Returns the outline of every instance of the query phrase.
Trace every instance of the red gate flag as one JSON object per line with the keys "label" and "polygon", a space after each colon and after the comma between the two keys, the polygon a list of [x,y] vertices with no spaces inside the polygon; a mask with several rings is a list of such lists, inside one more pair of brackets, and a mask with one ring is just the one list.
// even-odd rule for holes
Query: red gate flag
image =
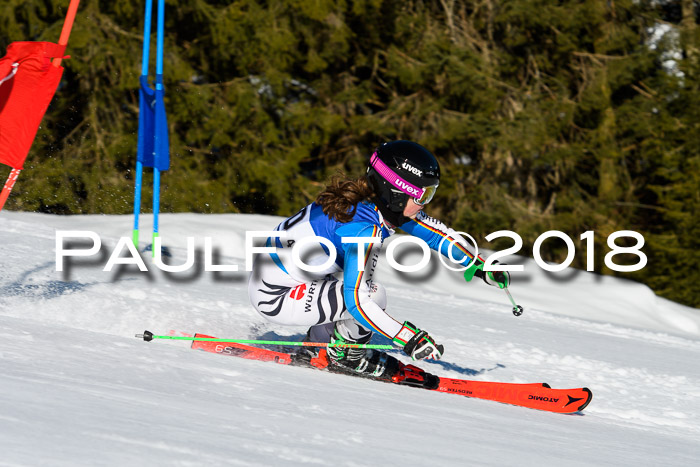
{"label": "red gate flag", "polygon": [[48,42],[14,42],[8,47],[6,55],[0,61],[0,163],[8,165],[15,169],[21,170],[40,124],[59,83],[64,69],[51,64],[51,58],[62,58],[66,46]]}
{"label": "red gate flag", "polygon": [[47,42],[13,42],[8,48],[6,56],[0,59],[0,164],[6,164],[13,167],[4,186],[0,192],[0,209],[1,211],[18,177],[45,112],[59,84],[63,71],[60,66],[63,56],[77,11],[80,0],[70,0],[66,16],[59,39],[58,44]]}

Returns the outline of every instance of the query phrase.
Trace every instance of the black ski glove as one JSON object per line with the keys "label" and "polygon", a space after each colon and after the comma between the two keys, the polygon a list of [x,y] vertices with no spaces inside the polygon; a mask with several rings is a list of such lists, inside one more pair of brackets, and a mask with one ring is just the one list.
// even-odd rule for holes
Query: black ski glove
{"label": "black ski glove", "polygon": [[[483,279],[485,283],[489,285],[498,287],[502,289],[507,288],[510,284],[511,280],[510,275],[508,271],[483,271],[483,265],[479,265],[482,267],[475,271],[474,275]],[[499,264],[497,260],[493,262],[494,265]]]}

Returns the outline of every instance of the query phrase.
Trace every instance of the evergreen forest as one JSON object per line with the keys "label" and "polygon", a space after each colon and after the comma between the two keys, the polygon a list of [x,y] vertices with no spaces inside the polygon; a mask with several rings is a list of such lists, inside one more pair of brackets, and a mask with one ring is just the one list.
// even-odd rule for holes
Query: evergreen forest
{"label": "evergreen forest", "polygon": [[[595,271],[645,282],[660,296],[700,308],[700,0],[166,0],[164,75],[172,167],[162,175],[161,212],[292,214],[312,200],[333,174],[361,175],[374,148],[387,140],[411,139],[435,153],[444,173],[436,197],[425,211],[456,229],[471,233],[483,248],[502,249],[513,244],[507,237],[488,243],[483,237],[499,229],[517,232],[525,243],[519,253],[530,257],[536,237],[549,230],[565,231],[576,244],[575,267],[586,269],[586,243],[579,238],[586,231],[595,231]],[[63,64],[67,68],[6,208],[60,214],[126,214],[132,212],[144,14],[144,0],[82,0]],[[0,5],[0,50],[14,41],[57,41],[69,0],[1,0]],[[625,229],[643,234],[648,264],[639,272],[617,273],[604,266],[608,235]],[[567,257],[565,242],[550,238],[541,247],[544,260],[560,263]],[[635,264],[639,258],[627,254],[614,257],[618,264]],[[150,171],[144,175],[144,208],[148,210]],[[155,21],[152,39],[152,71],[155,67]],[[634,247],[634,238],[624,238],[617,245]],[[6,177],[10,167],[0,166],[0,177]]]}

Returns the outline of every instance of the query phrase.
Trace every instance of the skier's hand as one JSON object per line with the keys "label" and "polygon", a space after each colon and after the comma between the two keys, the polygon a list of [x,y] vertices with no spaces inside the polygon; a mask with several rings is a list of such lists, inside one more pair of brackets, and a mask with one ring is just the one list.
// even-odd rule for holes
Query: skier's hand
{"label": "skier's hand", "polygon": [[[464,277],[467,282],[471,281],[474,276],[476,276],[482,279],[489,285],[498,287],[502,289],[507,288],[510,284],[510,275],[508,271],[484,271],[484,262],[480,261],[474,261],[470,267],[465,270]],[[494,265],[499,264],[498,261],[493,261]]]}
{"label": "skier's hand", "polygon": [[[487,271],[479,270],[476,275],[482,278],[486,284],[498,287],[502,289],[507,288],[510,284],[510,275],[508,271]],[[497,261],[492,262],[494,265],[499,264]]]}
{"label": "skier's hand", "polygon": [[444,346],[435,343],[434,339],[426,332],[420,330],[406,320],[401,329],[393,339],[393,343],[403,348],[404,352],[414,360],[431,359],[439,360],[444,352]]}
{"label": "skier's hand", "polygon": [[483,279],[486,284],[499,287],[499,288],[503,289],[508,287],[510,283],[510,275],[508,271],[489,271],[483,273]]}

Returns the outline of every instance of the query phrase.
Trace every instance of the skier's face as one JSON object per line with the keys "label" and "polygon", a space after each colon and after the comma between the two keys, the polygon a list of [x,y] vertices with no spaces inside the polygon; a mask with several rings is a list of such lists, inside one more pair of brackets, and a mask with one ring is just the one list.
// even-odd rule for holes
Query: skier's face
{"label": "skier's face", "polygon": [[404,210],[403,215],[409,218],[414,218],[417,214],[419,212],[422,210],[424,206],[416,203],[411,200],[410,200],[407,204]]}

